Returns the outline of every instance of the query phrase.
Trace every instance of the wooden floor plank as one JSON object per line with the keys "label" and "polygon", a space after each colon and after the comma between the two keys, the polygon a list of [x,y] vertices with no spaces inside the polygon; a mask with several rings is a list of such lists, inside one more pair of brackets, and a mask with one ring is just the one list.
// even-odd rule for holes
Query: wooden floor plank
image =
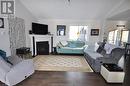
{"label": "wooden floor plank", "polygon": [[[77,72],[50,72],[36,71],[34,74],[27,79],[15,86],[122,86],[122,84],[107,84],[100,74],[92,73],[87,73],[83,72],[85,73]],[[1,83],[0,83],[0,86],[4,85]]]}

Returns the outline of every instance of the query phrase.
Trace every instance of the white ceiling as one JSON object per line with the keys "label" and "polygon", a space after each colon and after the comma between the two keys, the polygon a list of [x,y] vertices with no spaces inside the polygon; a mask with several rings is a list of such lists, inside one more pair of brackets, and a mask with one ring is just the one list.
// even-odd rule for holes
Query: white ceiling
{"label": "white ceiling", "polygon": [[107,19],[111,20],[124,20],[129,21],[130,19],[130,9],[127,10],[122,12],[118,14],[113,16],[110,18]]}
{"label": "white ceiling", "polygon": [[105,18],[108,13],[122,1],[123,0],[69,0],[71,1],[69,4],[68,0],[20,0],[25,6],[35,17],[39,19],[39,18],[50,19],[87,19],[91,20],[93,19],[97,19],[97,20]]}

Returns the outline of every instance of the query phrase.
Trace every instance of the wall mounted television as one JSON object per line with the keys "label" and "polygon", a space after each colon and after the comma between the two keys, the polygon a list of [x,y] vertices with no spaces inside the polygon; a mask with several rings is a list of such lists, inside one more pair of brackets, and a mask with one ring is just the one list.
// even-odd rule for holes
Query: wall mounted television
{"label": "wall mounted television", "polygon": [[33,21],[32,26],[32,33],[34,34],[43,35],[47,35],[48,33],[48,25],[44,24],[34,23]]}

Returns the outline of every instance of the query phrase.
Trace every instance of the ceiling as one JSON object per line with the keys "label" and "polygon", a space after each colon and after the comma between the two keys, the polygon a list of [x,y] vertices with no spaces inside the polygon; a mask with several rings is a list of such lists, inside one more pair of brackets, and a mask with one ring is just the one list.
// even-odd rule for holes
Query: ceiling
{"label": "ceiling", "polygon": [[107,19],[111,20],[123,20],[130,21],[130,9],[127,10],[113,16],[110,18]]}
{"label": "ceiling", "polygon": [[105,18],[108,13],[123,0],[70,0],[70,4],[68,1],[69,0],[20,0],[25,6],[36,18],[41,19],[39,18],[50,19],[86,19],[84,20],[88,19],[90,20],[95,19],[97,20]]}

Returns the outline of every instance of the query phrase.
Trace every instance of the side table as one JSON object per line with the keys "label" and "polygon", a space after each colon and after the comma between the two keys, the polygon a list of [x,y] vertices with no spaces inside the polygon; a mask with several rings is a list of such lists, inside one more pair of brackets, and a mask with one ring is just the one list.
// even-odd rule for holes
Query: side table
{"label": "side table", "polygon": [[25,47],[21,47],[21,48],[16,49],[16,55],[17,55],[23,59],[31,59],[32,55],[31,57],[31,53],[30,48]]}

